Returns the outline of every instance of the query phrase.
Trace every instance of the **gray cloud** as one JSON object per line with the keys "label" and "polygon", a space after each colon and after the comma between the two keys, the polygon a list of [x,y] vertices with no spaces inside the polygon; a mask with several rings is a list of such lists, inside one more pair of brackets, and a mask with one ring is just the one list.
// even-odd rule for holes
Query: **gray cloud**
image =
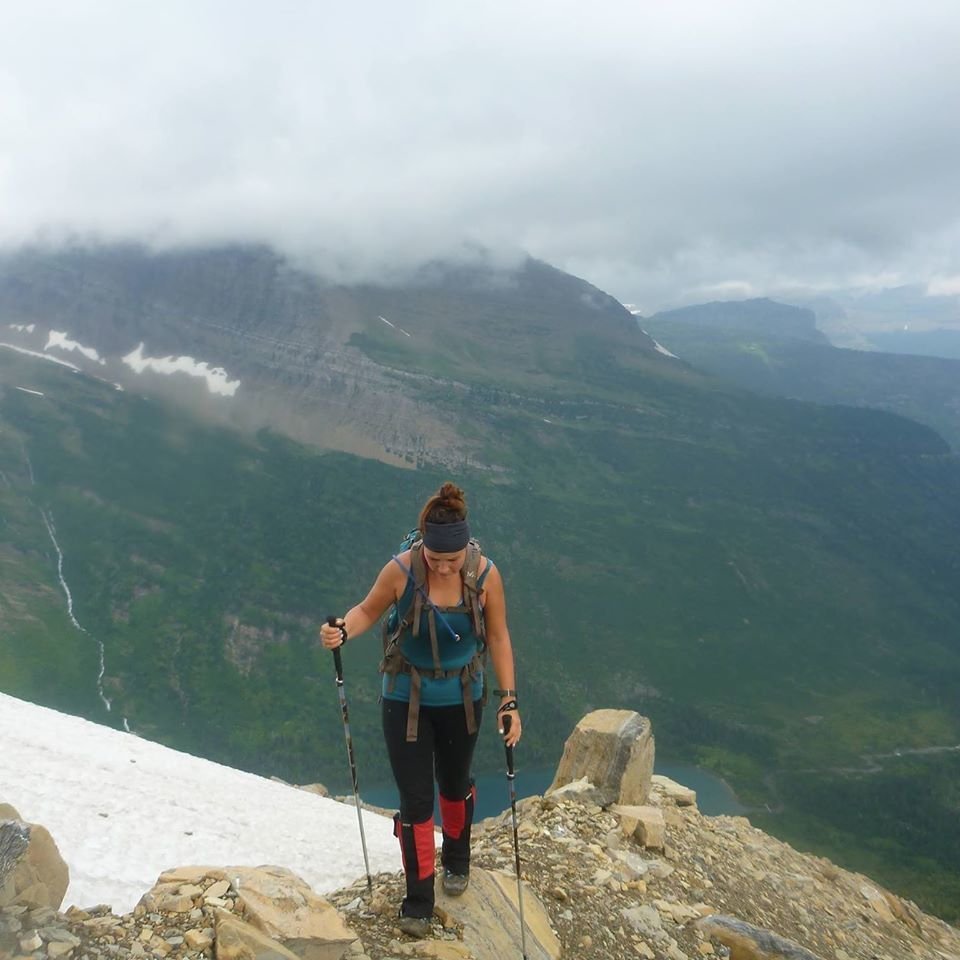
{"label": "gray cloud", "polygon": [[159,244],[263,239],[342,277],[367,276],[484,244],[508,257],[526,249],[648,309],[716,293],[919,280],[950,285],[960,274],[960,127],[951,116],[960,92],[960,7],[955,0],[777,3],[758,0],[592,3],[492,0],[480,10],[446,2],[335,4],[284,2],[129,3],[122,0],[62,1],[0,6],[0,243],[67,236],[138,237]]}

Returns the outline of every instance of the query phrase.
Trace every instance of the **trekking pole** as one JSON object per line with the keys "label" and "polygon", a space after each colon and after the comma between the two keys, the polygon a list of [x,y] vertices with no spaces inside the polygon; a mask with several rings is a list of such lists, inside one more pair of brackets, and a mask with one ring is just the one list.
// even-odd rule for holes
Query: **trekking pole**
{"label": "trekking pole", "polygon": [[[372,882],[363,824],[356,766],[352,738],[350,730],[347,703],[345,693],[341,652],[339,646],[332,650],[336,674],[336,682],[343,723],[348,758],[351,774],[366,874],[368,892],[372,893]],[[329,626],[338,627],[336,616],[328,616],[326,621]]]}
{"label": "trekking pole", "polygon": [[[515,863],[518,891],[518,905],[520,922],[522,959],[527,960],[524,914],[523,910],[521,872],[519,846],[516,799],[514,760],[513,747],[505,744],[505,748],[507,767],[507,777],[509,789],[512,817],[513,836],[515,855]],[[509,733],[512,718],[508,715],[504,715],[502,727],[505,735]]]}

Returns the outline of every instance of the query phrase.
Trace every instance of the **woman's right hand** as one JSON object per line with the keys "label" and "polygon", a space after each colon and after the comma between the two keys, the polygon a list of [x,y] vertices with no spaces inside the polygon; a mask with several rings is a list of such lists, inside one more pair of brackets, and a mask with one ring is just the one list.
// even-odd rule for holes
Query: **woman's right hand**
{"label": "woman's right hand", "polygon": [[331,625],[325,622],[320,626],[319,631],[320,640],[325,648],[332,650],[342,645],[344,641],[344,634],[341,628],[345,622],[343,618],[336,618],[335,625]]}

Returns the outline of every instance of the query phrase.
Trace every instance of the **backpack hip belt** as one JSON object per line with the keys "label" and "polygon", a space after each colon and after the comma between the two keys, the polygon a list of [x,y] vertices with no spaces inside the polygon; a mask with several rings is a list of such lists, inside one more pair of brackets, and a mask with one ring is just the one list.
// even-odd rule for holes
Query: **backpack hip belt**
{"label": "backpack hip belt", "polygon": [[[380,672],[389,674],[388,690],[392,691],[396,675],[402,673],[410,675],[410,693],[406,737],[407,742],[415,742],[418,738],[420,702],[421,678],[424,674],[433,679],[445,679],[456,676],[460,680],[467,732],[471,735],[476,733],[478,728],[472,693],[472,682],[483,674],[484,664],[479,652],[464,667],[447,670],[431,670],[427,668],[417,668],[401,655],[395,655],[384,659],[380,665]],[[481,699],[482,706],[486,703],[486,683],[484,675],[483,693]]]}

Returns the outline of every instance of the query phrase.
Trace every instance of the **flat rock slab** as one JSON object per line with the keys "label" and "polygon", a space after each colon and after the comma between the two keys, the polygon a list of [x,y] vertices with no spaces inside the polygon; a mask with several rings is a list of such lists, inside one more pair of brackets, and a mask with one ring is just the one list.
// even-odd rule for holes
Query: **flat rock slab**
{"label": "flat rock slab", "polygon": [[654,774],[651,779],[652,788],[658,791],[667,799],[679,806],[696,806],[696,792],[692,789],[681,784],[663,775]]}
{"label": "flat rock slab", "polygon": [[771,931],[728,916],[720,915],[710,915],[696,923],[702,933],[719,941],[730,949],[730,960],[821,960],[823,959],[795,942],[782,937]]}
{"label": "flat rock slab", "polygon": [[[443,894],[439,882],[437,886],[437,906],[463,926],[463,943],[476,960],[498,960],[521,956],[521,944],[517,881],[515,875],[472,867],[470,874],[470,885],[462,897],[452,898]],[[526,955],[529,960],[559,960],[562,946],[551,928],[546,910],[530,886],[524,881],[522,894],[526,940]]]}

